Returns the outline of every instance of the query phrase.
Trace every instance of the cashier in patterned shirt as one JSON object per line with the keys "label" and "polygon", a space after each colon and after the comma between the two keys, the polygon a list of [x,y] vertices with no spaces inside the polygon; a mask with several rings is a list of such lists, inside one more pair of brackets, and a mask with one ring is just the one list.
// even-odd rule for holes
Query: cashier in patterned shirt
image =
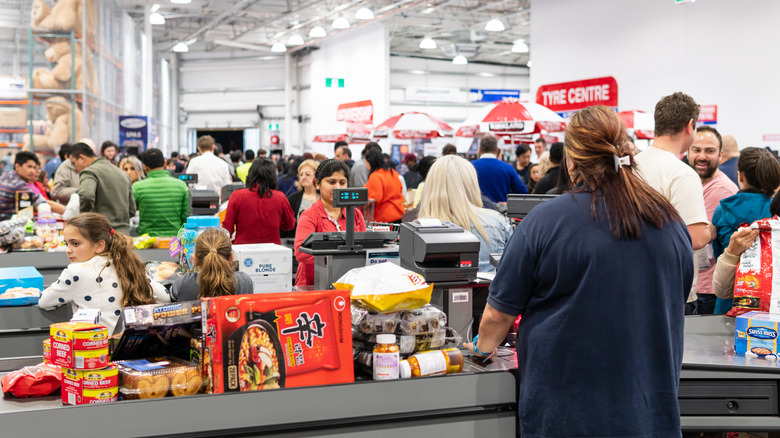
{"label": "cashier in patterned shirt", "polygon": [[16,193],[31,193],[32,205],[37,208],[40,203],[49,202],[52,212],[63,214],[65,210],[65,206],[59,203],[52,201],[48,201],[35,184],[36,178],[39,172],[40,162],[38,158],[34,153],[26,151],[21,151],[16,154],[14,165],[14,171],[5,173],[0,176],[0,220],[6,220],[16,213]]}

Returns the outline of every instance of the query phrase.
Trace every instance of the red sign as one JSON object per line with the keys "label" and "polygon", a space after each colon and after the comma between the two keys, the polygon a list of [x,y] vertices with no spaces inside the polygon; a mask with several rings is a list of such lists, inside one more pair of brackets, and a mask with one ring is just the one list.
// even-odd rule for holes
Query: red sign
{"label": "red sign", "polygon": [[613,107],[618,106],[618,88],[616,80],[611,76],[577,81],[544,85],[537,89],[536,102],[556,112],[575,111],[589,106],[602,105]]}
{"label": "red sign", "polygon": [[279,143],[279,136],[275,135],[272,135],[270,138],[270,143],[273,145],[278,145]]}
{"label": "red sign", "polygon": [[356,123],[373,123],[373,105],[371,100],[346,103],[338,105],[336,121],[344,121]]}
{"label": "red sign", "polygon": [[780,134],[764,134],[762,137],[762,141],[767,142],[775,142],[780,141]]}
{"label": "red sign", "polygon": [[700,111],[697,122],[702,123],[706,123],[713,124],[717,123],[717,105],[700,105]]}

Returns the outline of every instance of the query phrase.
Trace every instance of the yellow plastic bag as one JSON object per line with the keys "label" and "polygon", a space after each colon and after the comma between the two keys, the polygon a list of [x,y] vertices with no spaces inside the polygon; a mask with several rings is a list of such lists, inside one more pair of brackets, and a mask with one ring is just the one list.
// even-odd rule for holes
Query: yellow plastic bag
{"label": "yellow plastic bag", "polygon": [[376,265],[356,268],[349,271],[332,285],[338,289],[350,290],[351,298],[370,310],[378,312],[393,312],[421,307],[430,302],[433,284],[427,284],[422,276],[392,263],[384,263]]}
{"label": "yellow plastic bag", "polygon": [[143,234],[143,235],[133,238],[133,242],[136,249],[145,249],[152,248],[157,241],[157,237],[151,237],[147,234]]}

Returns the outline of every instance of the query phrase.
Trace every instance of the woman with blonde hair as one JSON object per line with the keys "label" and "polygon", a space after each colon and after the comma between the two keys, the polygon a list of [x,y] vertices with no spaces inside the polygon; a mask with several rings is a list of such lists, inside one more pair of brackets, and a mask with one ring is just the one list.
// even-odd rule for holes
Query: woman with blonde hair
{"label": "woman with blonde hair", "polygon": [[311,159],[307,159],[299,165],[297,170],[298,180],[295,184],[298,188],[298,191],[292,194],[287,197],[296,219],[296,227],[289,231],[282,231],[282,237],[294,237],[297,226],[297,221],[302,213],[317,202],[320,198],[318,191],[314,184],[314,175],[321,162]]}
{"label": "woman with blonde hair", "polygon": [[519,313],[523,315],[517,333],[516,350],[520,384],[518,394],[519,436],[598,436],[643,437],[680,436],[680,412],[677,400],[683,352],[684,306],[693,280],[692,247],[687,228],[672,204],[640,178],[622,122],[613,109],[603,106],[585,108],[573,114],[566,130],[564,151],[573,186],[571,191],[536,206],[515,229],[493,280],[477,337],[467,346],[479,357],[492,357]]}
{"label": "woman with blonde hair", "polygon": [[480,241],[479,264],[479,271],[489,272],[496,270],[490,263],[490,253],[502,253],[511,235],[511,229],[505,218],[495,211],[484,209],[475,168],[465,159],[456,155],[447,155],[436,160],[428,173],[421,197],[418,218],[431,218],[453,223],[471,231]]}
{"label": "woman with blonde hair", "polygon": [[193,265],[199,268],[198,272],[186,273],[171,286],[171,298],[175,301],[185,301],[196,300],[206,297],[214,297],[238,294],[253,294],[253,283],[251,279],[246,273],[234,271],[232,265],[233,257],[232,246],[227,232],[223,229],[209,229],[200,234],[196,240],[193,258]]}
{"label": "woman with blonde hair", "polygon": [[120,160],[119,165],[120,170],[121,170],[128,175],[132,183],[145,179],[145,174],[143,165],[140,160],[140,159],[134,156],[126,156]]}

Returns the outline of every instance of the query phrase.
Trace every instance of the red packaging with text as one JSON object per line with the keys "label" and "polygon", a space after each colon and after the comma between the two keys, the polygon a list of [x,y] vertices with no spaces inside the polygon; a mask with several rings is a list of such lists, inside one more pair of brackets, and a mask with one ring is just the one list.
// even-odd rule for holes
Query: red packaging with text
{"label": "red packaging with text", "polygon": [[68,322],[53,324],[50,327],[51,359],[52,364],[72,369],[101,369],[108,366],[108,345],[109,341],[108,332],[105,326],[87,323],[80,323]]}
{"label": "red packaging with text", "polygon": [[111,364],[107,367],[100,370],[77,370],[62,368],[62,400],[63,404],[71,404],[75,405],[84,404],[104,403],[116,401],[118,394],[118,366]]}
{"label": "red packaging with text", "polygon": [[51,340],[50,338],[43,341],[43,359],[44,363],[49,364],[51,364]]}
{"label": "red packaging with text", "polygon": [[204,346],[203,371],[209,382],[207,391],[215,393],[295,387],[352,382],[354,378],[352,354],[351,315],[349,291],[339,290],[326,291],[273,293],[258,295],[241,295],[202,299]]}

